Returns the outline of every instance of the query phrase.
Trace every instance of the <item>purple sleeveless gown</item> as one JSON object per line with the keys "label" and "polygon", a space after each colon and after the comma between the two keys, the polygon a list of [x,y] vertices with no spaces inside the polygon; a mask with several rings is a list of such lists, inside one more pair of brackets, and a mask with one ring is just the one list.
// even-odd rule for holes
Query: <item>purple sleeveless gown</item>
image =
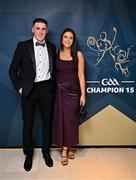
{"label": "purple sleeveless gown", "polygon": [[53,144],[55,144],[59,146],[59,147],[66,146],[70,146],[75,145],[79,143],[78,134],[79,111],[80,105],[80,89],[78,75],[78,66],[77,61],[72,60],[70,61],[66,61],[58,59],[56,61],[56,72],[57,70],[56,79],[56,91],[54,108],[53,127],[53,135],[52,133],[53,140]]}

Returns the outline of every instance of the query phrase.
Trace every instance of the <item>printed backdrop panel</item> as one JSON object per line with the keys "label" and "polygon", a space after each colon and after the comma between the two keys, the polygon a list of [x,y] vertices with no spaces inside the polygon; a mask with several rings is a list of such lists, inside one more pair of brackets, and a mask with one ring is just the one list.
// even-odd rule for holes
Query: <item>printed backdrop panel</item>
{"label": "printed backdrop panel", "polygon": [[[22,1],[18,0],[1,0],[0,7],[0,22],[1,26],[0,33],[0,100],[0,147],[15,147],[22,146],[22,124],[21,113],[20,98],[15,91],[9,79],[8,71],[16,45],[20,41],[25,40],[31,37],[31,29],[33,18],[42,17],[47,19],[49,23],[49,28],[48,39],[53,42],[59,47],[59,36],[64,27],[69,27],[74,29],[77,35],[79,49],[83,51],[86,62],[86,82],[87,102],[86,106],[88,113],[88,115],[84,122],[80,122],[81,126],[89,120],[91,123],[91,119],[98,113],[110,105],[128,117],[128,121],[132,121],[135,125],[136,117],[135,105],[136,99],[136,52],[136,48],[135,44],[136,40],[136,20],[135,22],[136,12],[135,10],[136,4],[134,0],[90,0],[71,0],[67,1],[61,0],[56,1],[54,0],[26,0]],[[41,123],[38,110],[36,111],[36,128],[34,128],[36,145],[41,145]],[[93,143],[104,144],[101,142],[95,141],[95,136],[90,134],[88,135],[93,137]],[[82,139],[81,145],[86,143],[86,139]],[[80,133],[84,134],[84,127]],[[95,122],[91,124],[95,127]],[[117,144],[115,140],[113,144]],[[127,140],[126,144],[129,144]]]}

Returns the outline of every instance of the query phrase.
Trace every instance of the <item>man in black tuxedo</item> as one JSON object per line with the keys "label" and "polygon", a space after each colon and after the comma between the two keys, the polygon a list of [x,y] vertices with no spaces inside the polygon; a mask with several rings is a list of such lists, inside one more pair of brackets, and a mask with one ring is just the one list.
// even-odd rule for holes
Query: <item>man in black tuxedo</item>
{"label": "man in black tuxedo", "polygon": [[32,134],[33,129],[34,115],[37,104],[39,105],[42,117],[42,123],[43,127],[42,132],[43,141],[42,148],[43,157],[47,166],[52,168],[53,164],[53,161],[50,155],[51,135],[52,119],[51,115],[52,113],[53,95],[53,91],[54,73],[56,53],[56,48],[53,44],[46,41],[45,40],[46,35],[48,31],[48,24],[46,20],[41,18],[36,18],[33,22],[32,28],[33,38],[27,41],[19,42],[15,51],[9,70],[9,74],[12,82],[14,86],[17,91],[21,96],[22,109],[23,125],[23,151],[26,157],[24,164],[24,168],[26,171],[30,171],[32,167],[33,157],[34,152],[33,141],[33,132]]}

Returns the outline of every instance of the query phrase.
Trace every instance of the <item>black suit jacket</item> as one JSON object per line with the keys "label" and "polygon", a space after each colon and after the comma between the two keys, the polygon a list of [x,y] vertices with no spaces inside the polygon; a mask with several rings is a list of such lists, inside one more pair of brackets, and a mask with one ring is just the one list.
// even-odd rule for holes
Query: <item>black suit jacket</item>
{"label": "black suit jacket", "polygon": [[[20,88],[23,88],[23,94],[26,98],[28,96],[31,91],[35,79],[36,73],[36,64],[35,60],[34,51],[33,39],[30,39],[30,40],[19,42],[16,49],[10,66],[9,71],[10,78],[14,86],[18,93]],[[52,83],[54,82],[55,74],[55,66],[56,52],[56,48],[54,44],[47,42],[46,41],[49,58],[49,65],[52,82]]]}

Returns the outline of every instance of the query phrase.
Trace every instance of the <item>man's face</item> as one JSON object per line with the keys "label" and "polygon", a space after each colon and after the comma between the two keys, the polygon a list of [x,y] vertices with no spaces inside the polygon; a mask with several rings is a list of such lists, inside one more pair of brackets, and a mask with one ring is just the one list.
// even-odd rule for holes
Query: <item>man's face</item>
{"label": "man's face", "polygon": [[46,35],[48,31],[48,29],[46,24],[40,22],[36,22],[32,28],[32,33],[33,31],[34,36],[38,42],[42,42],[45,38]]}

